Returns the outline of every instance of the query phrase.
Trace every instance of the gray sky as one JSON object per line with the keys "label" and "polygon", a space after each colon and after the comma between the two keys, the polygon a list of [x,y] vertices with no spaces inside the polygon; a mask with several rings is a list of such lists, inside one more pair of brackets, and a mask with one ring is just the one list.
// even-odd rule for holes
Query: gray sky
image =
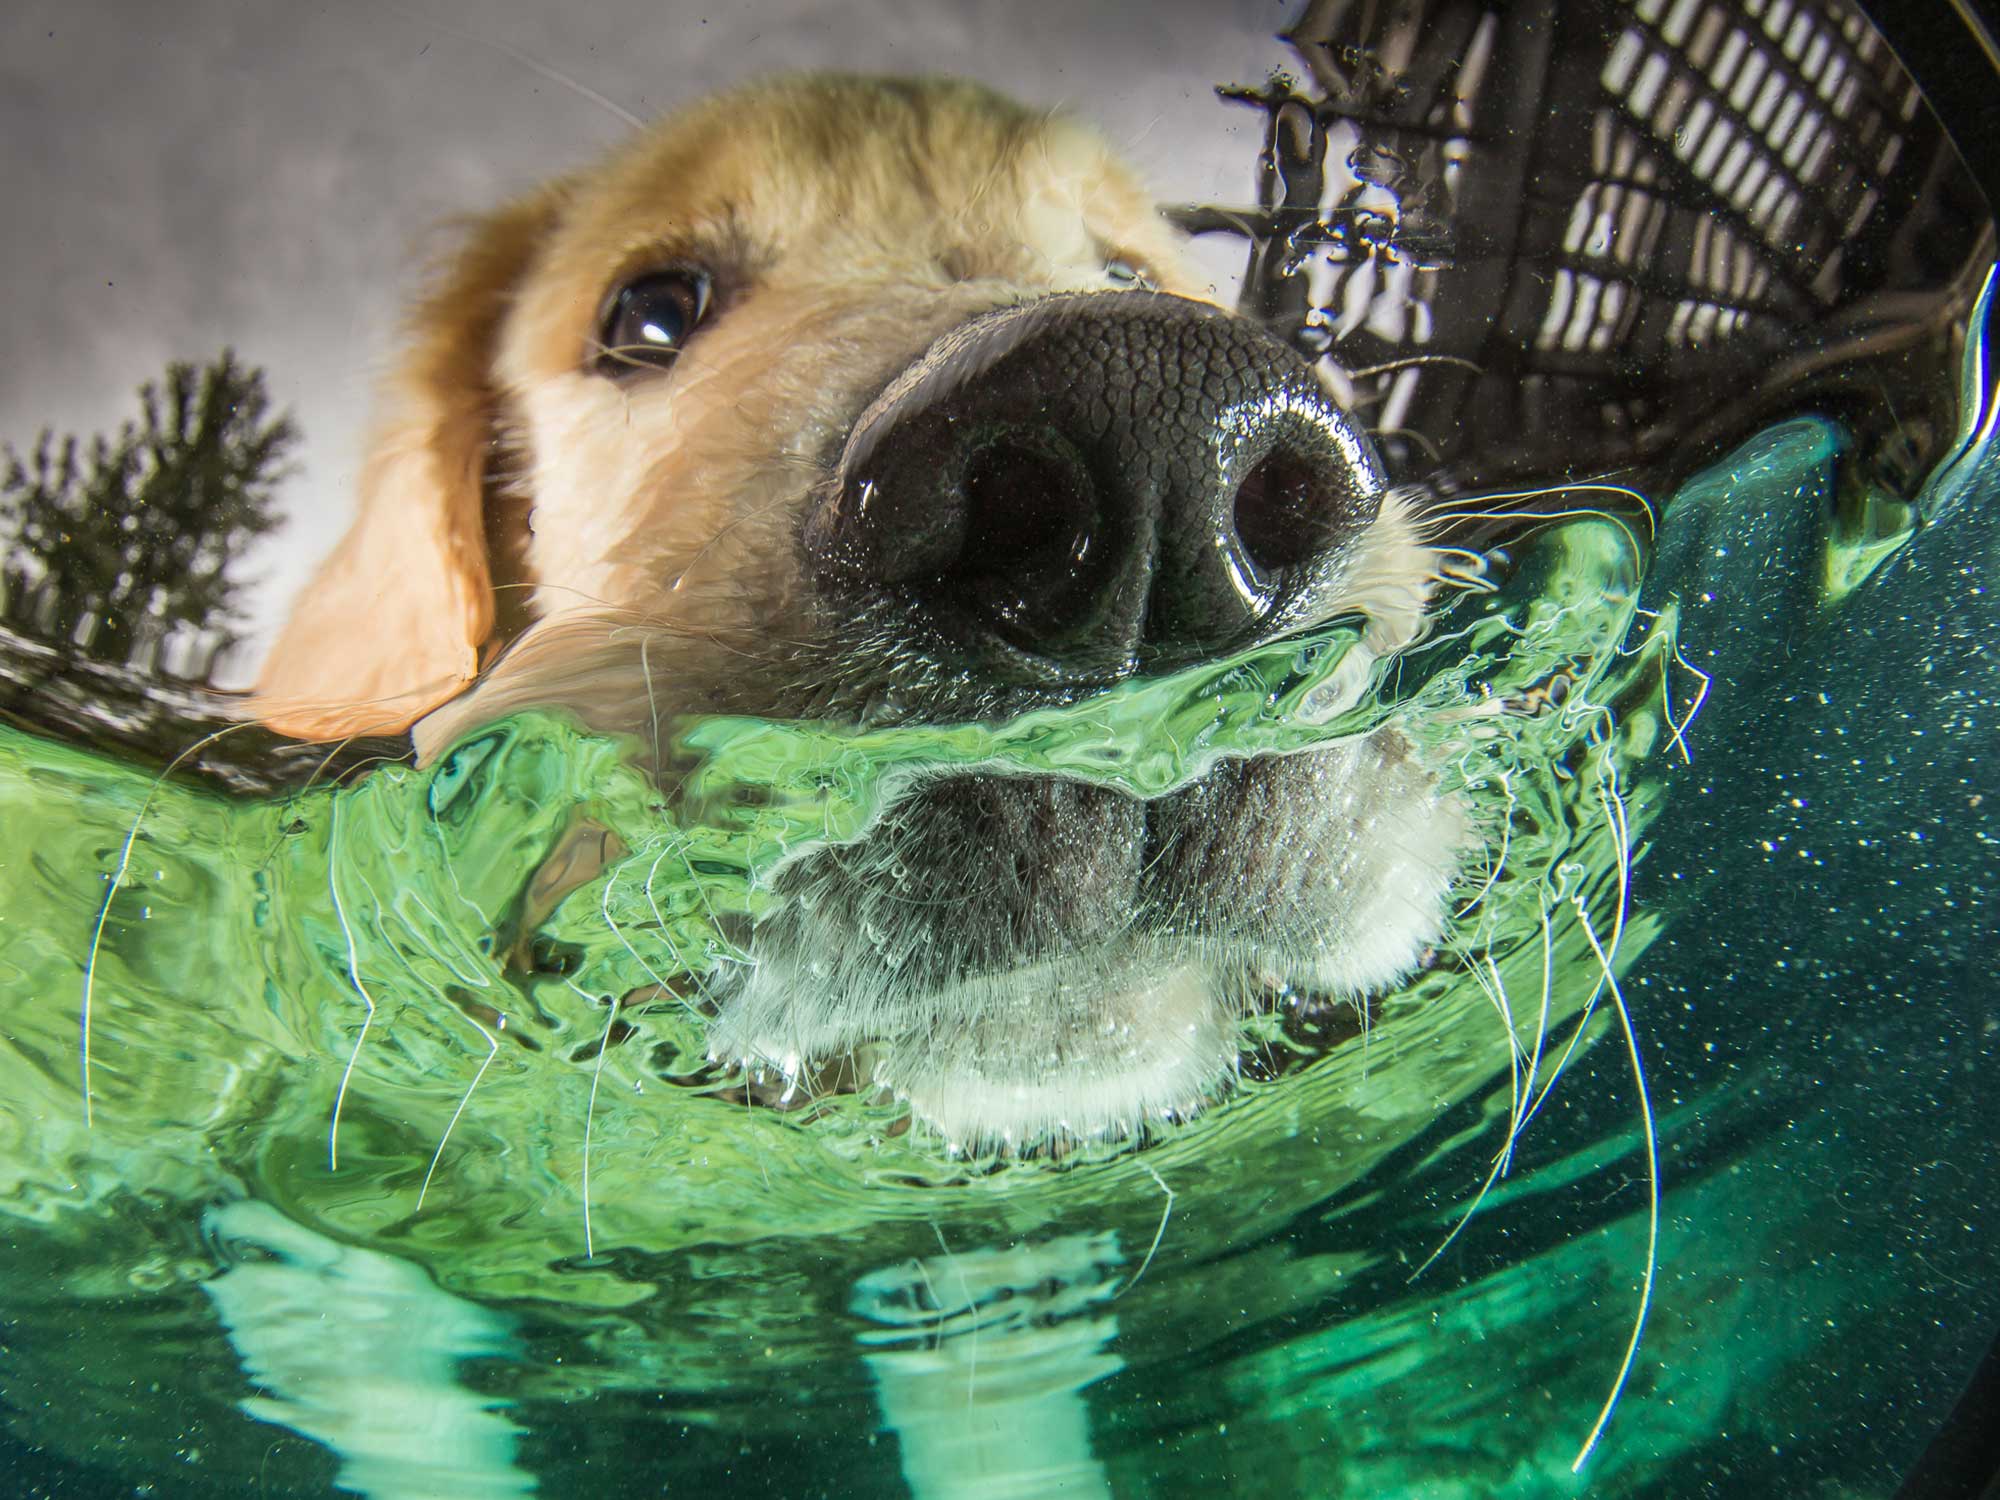
{"label": "gray sky", "polygon": [[172,359],[206,360],[226,344],[268,370],[274,396],[294,411],[306,434],[284,534],[253,560],[255,621],[262,636],[345,524],[374,380],[391,353],[398,312],[438,224],[597,154],[629,129],[588,93],[647,118],[752,74],[811,67],[968,74],[1036,102],[1066,105],[1107,131],[1168,200],[1247,199],[1258,138],[1255,117],[1212,96],[1216,82],[1256,82],[1289,58],[1273,36],[1296,8],[1289,0],[496,0],[343,0],[10,0],[0,8],[0,350],[0,438],[24,446],[43,425],[86,432],[110,427],[133,409],[133,390]]}

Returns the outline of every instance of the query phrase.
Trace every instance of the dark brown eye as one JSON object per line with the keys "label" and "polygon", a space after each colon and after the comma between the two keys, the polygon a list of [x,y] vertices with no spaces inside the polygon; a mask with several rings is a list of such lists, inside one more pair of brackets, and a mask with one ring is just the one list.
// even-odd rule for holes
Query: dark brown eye
{"label": "dark brown eye", "polygon": [[678,268],[646,273],[616,291],[605,312],[599,336],[600,350],[596,363],[600,372],[616,375],[646,368],[661,368],[670,365],[709,310],[710,276],[696,268]]}

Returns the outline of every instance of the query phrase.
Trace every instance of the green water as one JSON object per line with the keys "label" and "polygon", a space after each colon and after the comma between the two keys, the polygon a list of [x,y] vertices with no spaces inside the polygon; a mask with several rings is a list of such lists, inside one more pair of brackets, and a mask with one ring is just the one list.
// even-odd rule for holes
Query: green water
{"label": "green water", "polygon": [[[729,1105],[665,1080],[709,1075],[697,996],[704,974],[739,957],[723,935],[727,917],[760,911],[774,867],[805,847],[857,837],[913,778],[951,768],[1062,775],[1154,798],[1202,774],[1219,756],[1294,751],[1396,720],[1413,730],[1448,781],[1480,795],[1508,848],[1465,925],[1465,942],[1505,965],[1510,908],[1567,859],[1608,866],[1582,847],[1610,835],[1598,783],[1633,739],[1658,735],[1646,708],[1613,722],[1608,701],[1656,675],[1665,640],[1622,658],[1642,550],[1634,524],[1587,515],[1548,527],[1510,579],[1489,581],[1424,651],[1372,686],[1353,672],[1351,624],[1002,724],[850,731],[832,726],[712,718],[669,727],[670,797],[633,767],[634,745],[588,735],[553,715],[523,714],[476,734],[429,767],[383,766],[349,784],[247,805],[13,731],[0,741],[0,806],[31,860],[9,859],[9,993],[36,996],[33,1027],[8,1055],[40,1093],[42,1133],[8,1199],[37,1218],[63,1215],[129,1179],[133,1151],[223,1166],[277,1190],[290,1210],[346,1233],[453,1245],[466,1263],[440,1269],[492,1291],[499,1268],[626,1242],[657,1251],[684,1241],[772,1232],[763,1183],[784,1173],[782,1229],[807,1235],[938,1210],[933,1196],[858,1191],[872,1181],[919,1180],[991,1200],[1018,1174],[1046,1176],[1053,1206],[1077,1191],[1103,1200],[1108,1184],[1035,1164],[961,1163],[922,1127],[903,1133],[898,1101],[864,1095],[828,1100],[809,1122]],[[1465,1009],[1491,1010],[1479,985],[1433,975],[1394,999],[1377,1041],[1392,1046],[1406,1028],[1448,1039]],[[1168,1145],[1177,1157],[1211,1159],[1210,1133],[1255,1140],[1256,1092]],[[1560,673],[1572,687],[1563,709],[1524,714],[1511,706]],[[562,1297],[634,1295],[611,1275],[566,1283]],[[1811,429],[1786,461],[1823,461],[1827,435]],[[1620,920],[1600,878],[1604,941]],[[1467,1059],[1461,1091],[1492,1063]],[[1540,897],[1526,918],[1539,955]]]}
{"label": "green water", "polygon": [[[1692,1104],[1639,1099],[1648,1019],[1622,1020],[1618,983],[1660,933],[1661,915],[1632,906],[1627,884],[1712,683],[1678,633],[1733,578],[1699,526],[1659,541],[1686,586],[1665,598],[1640,592],[1656,551],[1649,510],[1627,494],[1583,488],[1562,493],[1561,513],[1457,587],[1428,642],[1383,672],[1361,673],[1353,623],[1003,724],[879,730],[713,718],[663,726],[673,773],[657,785],[634,767],[637,747],[537,713],[491,725],[427,767],[383,765],[348,783],[250,802],[0,728],[1,889],[0,1204],[46,1307],[169,1308],[180,1331],[144,1355],[123,1318],[74,1324],[75,1344],[140,1373],[185,1355],[216,1263],[199,1230],[203,1206],[252,1198],[316,1234],[416,1265],[441,1288],[523,1320],[534,1342],[497,1388],[516,1406],[644,1396],[700,1428],[816,1431],[865,1393],[847,1309],[851,1287],[883,1266],[969,1247],[1084,1235],[1115,1286],[1123,1363],[1137,1371],[1209,1344],[1218,1307],[1239,1327],[1309,1319],[1319,1332],[1246,1350],[1190,1400],[1262,1434],[1267,1459],[1362,1486],[1452,1473],[1466,1494],[1548,1494],[1593,1434],[1644,1305],[1651,1319],[1590,1475],[1607,1484],[1704,1440],[1718,1373],[1713,1289],[1695,1277],[1694,1196],[1661,1226],[1648,1206],[1654,1131],[1670,1139]],[[1448,953],[1380,1004],[1363,1035],[1134,1149],[1109,1141],[1055,1157],[966,1157],[880,1092],[841,1094],[792,1111],[750,1107],[705,1052],[702,983],[740,956],[726,934],[766,903],[773,869],[805,848],[857,838],[915,779],[950,769],[1065,776],[1155,798],[1228,756],[1297,751],[1394,721],[1474,810],[1484,851],[1462,880]],[[1770,428],[1682,487],[1669,513],[1733,516],[1782,532],[1799,515],[1846,519],[1789,531],[1813,565],[1788,572],[1799,619],[1829,612],[1902,542],[1903,506],[1841,485],[1842,430],[1810,417]],[[1426,1264],[1477,1202],[1483,1223],[1578,1189],[1605,1204],[1543,1259],[1478,1282]],[[1588,1147],[1519,1178],[1510,1159],[1586,1070],[1618,1112]],[[1489,1388],[1462,1380],[1463,1360],[1488,1358],[1539,1395],[1470,1456],[1449,1436]],[[1097,1447],[1114,1474],[1148,1460],[1109,1396]],[[1245,1018],[1245,1050],[1291,1046],[1272,1016]],[[1763,1344],[1773,1369],[1818,1347],[1804,1331]],[[256,1439],[211,1434],[215,1463],[253,1462]],[[1934,505],[1964,471],[1974,405],[1962,446],[1932,480]],[[1389,1213],[1387,1185],[1416,1177],[1432,1187]],[[796,1405],[725,1414],[779,1385]],[[1294,1241],[1304,1213],[1329,1240],[1307,1254]],[[1782,1240],[1797,1224],[1775,1205],[1764,1234]]]}

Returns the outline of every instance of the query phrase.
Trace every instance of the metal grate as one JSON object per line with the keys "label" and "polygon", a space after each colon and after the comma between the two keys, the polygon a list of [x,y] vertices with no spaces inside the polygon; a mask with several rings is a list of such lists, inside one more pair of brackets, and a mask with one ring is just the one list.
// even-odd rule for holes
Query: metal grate
{"label": "metal grate", "polygon": [[[1985,208],[1915,87],[1859,10],[1842,0],[1311,0],[1286,36],[1305,75],[1222,92],[1267,117],[1256,205],[1177,209],[1185,229],[1249,241],[1243,305],[1320,359],[1340,395],[1371,424],[1393,469],[1472,483],[1695,460],[1702,436],[1750,425],[1778,401],[1810,399],[1859,425],[1921,426],[1921,411],[1885,416],[1857,370],[1948,324],[1991,244]],[[1950,400],[1942,390],[1898,393],[1904,409]]]}

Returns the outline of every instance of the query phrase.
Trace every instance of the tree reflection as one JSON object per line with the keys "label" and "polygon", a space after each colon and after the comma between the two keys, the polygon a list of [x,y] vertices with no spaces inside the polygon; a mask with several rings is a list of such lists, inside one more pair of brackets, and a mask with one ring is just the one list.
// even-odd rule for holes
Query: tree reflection
{"label": "tree reflection", "polygon": [[73,655],[197,681],[207,680],[219,655],[240,639],[241,608],[231,567],[250,541],[278,526],[272,503],[299,433],[288,414],[273,415],[262,372],[226,352],[204,367],[179,362],[139,390],[141,414],[115,434],[84,441],[44,430],[26,456],[8,444],[0,487],[0,526],[8,540],[0,565],[0,618],[9,628]]}

